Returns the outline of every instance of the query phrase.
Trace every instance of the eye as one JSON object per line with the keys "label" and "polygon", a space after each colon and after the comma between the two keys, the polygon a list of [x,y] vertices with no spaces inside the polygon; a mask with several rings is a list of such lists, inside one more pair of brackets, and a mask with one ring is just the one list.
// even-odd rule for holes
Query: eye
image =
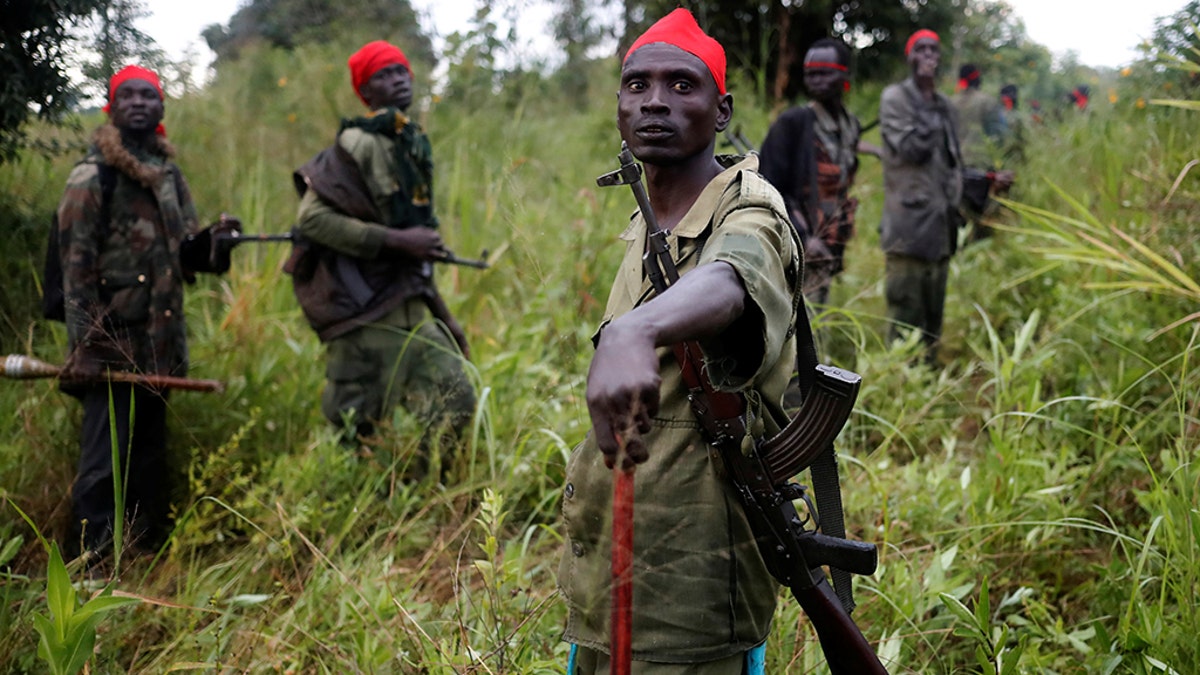
{"label": "eye", "polygon": [[672,89],[681,93],[686,93],[694,89],[694,85],[690,81],[684,80],[680,80],[672,83]]}
{"label": "eye", "polygon": [[639,92],[643,91],[646,87],[645,83],[640,80],[631,80],[626,83],[626,89],[633,92]]}

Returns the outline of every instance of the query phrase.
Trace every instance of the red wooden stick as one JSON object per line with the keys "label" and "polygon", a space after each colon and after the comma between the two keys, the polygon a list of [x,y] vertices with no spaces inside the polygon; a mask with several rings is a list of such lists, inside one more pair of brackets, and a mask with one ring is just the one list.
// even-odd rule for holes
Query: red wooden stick
{"label": "red wooden stick", "polygon": [[634,522],[633,518],[634,496],[634,470],[632,466],[627,469],[622,468],[625,458],[625,445],[618,434],[619,451],[613,470],[613,533],[611,567],[612,589],[610,619],[610,634],[611,638],[610,653],[611,664],[610,675],[630,675],[632,659],[632,567]]}

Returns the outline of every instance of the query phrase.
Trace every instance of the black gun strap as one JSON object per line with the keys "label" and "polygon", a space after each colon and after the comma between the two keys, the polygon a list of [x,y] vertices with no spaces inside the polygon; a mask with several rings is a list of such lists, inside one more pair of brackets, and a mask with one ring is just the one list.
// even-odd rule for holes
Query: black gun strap
{"label": "black gun strap", "polygon": [[[840,481],[835,450],[832,443],[827,450],[818,455],[809,468],[821,532],[829,537],[845,538],[844,514],[841,496]],[[813,333],[802,294],[796,316],[797,377],[802,396],[807,397],[815,385],[818,361]],[[849,614],[854,608],[851,573],[831,566],[830,571],[835,592],[839,600]]]}
{"label": "black gun strap", "polygon": [[[815,498],[821,534],[841,539],[845,538],[844,516],[836,454],[832,445],[817,457],[809,468],[812,485],[815,492]],[[849,614],[856,606],[853,598],[852,581],[851,572],[830,566],[830,571],[835,592],[842,605]]]}

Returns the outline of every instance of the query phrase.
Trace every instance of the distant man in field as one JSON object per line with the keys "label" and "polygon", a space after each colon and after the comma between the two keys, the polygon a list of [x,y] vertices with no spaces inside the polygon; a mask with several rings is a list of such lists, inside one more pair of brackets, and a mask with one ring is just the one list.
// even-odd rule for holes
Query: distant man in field
{"label": "distant man in field", "polygon": [[150,70],[130,65],[111,77],[106,107],[110,122],[97,129],[88,155],[72,170],[57,212],[59,254],[63,278],[63,307],[70,351],[61,377],[65,390],[83,401],[80,466],[71,493],[74,519],[66,549],[106,554],[112,545],[115,512],[112,440],[115,434],[122,470],[127,473],[124,496],[129,540],[148,549],[161,544],[168,532],[170,470],[166,461],[168,391],[106,381],[105,370],[183,377],[189,368],[182,285],[198,272],[222,273],[229,268],[228,252],[213,246],[216,235],[241,229],[236,219],[226,218],[201,231],[187,183],[172,159],[175,153],[160,123],[164,113],[163,93],[158,76]]}
{"label": "distant man in field", "polygon": [[992,228],[983,222],[984,217],[991,217],[997,209],[996,204],[990,197],[992,193],[1004,193],[1011,187],[1013,180],[1012,170],[1002,170],[1002,155],[1010,132],[1003,106],[1000,101],[981,89],[982,74],[975,64],[965,64],[960,69],[957,93],[953,101],[959,117],[959,133],[964,164],[962,209],[965,217],[972,223],[971,237],[977,241],[991,236]]}
{"label": "distant man in field", "polygon": [[843,270],[845,247],[854,234],[858,200],[850,195],[858,167],[861,123],[843,104],[843,95],[849,84],[850,51],[843,41],[823,37],[809,48],[804,59],[804,86],[811,99],[808,104],[785,110],[771,126],[760,150],[760,171],[783,195],[788,212],[804,243],[805,273],[804,290],[806,301],[817,304],[827,304],[832,279]]}
{"label": "distant man in field", "polygon": [[[367,115],[343,120],[335,143],[295,172],[300,200],[297,233],[304,243],[291,263],[296,294],[311,324],[327,347],[326,380],[321,409],[329,421],[343,430],[348,445],[374,433],[379,420],[386,420],[395,406],[401,405],[426,426],[422,447],[423,456],[438,441],[452,442],[471,420],[476,396],[464,366],[470,350],[463,330],[444,303],[433,278],[431,263],[447,255],[433,207],[433,163],[430,142],[417,123],[405,114],[413,99],[413,79],[408,59],[399,48],[381,40],[366,44],[348,59],[353,89],[369,110]],[[412,465],[417,475],[425,470],[428,457],[421,456]]]}
{"label": "distant man in field", "polygon": [[722,461],[700,431],[670,345],[698,339],[706,352],[706,367],[716,387],[745,392],[761,406],[757,415],[772,434],[786,418],[779,403],[796,359],[792,328],[801,291],[799,247],[779,193],[757,173],[757,157],[714,157],[715,136],[729,124],[734,104],[725,87],[725,54],[721,45],[703,32],[689,12],[679,8],[649,28],[628,50],[622,67],[617,112],[619,134],[643,165],[650,202],[661,228],[667,229],[681,280],[657,296],[643,274],[642,255],[648,244],[644,214],[637,214],[622,236],[627,250],[611,290],[587,381],[587,402],[593,429],[568,462],[563,508],[566,540],[558,581],[570,609],[564,638],[573,644],[569,675],[608,673],[612,471],[619,432],[630,442],[626,449],[637,468],[633,563],[633,673],[739,675],[762,672],[761,657],[775,606],[777,585],[766,569],[745,516],[723,473]]}
{"label": "distant man in field", "polygon": [[963,162],[958,139],[954,108],[946,97],[937,92],[936,85],[941,61],[940,40],[935,32],[925,29],[915,32],[906,43],[905,51],[911,77],[883,89],[880,107],[885,197],[881,228],[881,244],[886,256],[885,290],[890,324],[889,341],[896,339],[904,328],[920,329],[928,364],[935,364],[942,329],[949,260],[956,247],[958,226],[963,222],[958,210],[961,197]]}

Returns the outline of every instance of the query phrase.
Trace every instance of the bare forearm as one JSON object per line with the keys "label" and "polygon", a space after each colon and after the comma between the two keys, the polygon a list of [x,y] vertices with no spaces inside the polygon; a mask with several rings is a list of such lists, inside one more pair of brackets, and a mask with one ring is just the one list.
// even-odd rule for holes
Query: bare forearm
{"label": "bare forearm", "polygon": [[744,311],[746,291],[740,279],[732,266],[722,261],[699,267],[685,275],[666,292],[616,320],[605,329],[605,333],[615,328],[623,332],[627,331],[645,336],[650,339],[655,347],[669,346],[683,341],[700,340],[717,335],[740,317]]}

